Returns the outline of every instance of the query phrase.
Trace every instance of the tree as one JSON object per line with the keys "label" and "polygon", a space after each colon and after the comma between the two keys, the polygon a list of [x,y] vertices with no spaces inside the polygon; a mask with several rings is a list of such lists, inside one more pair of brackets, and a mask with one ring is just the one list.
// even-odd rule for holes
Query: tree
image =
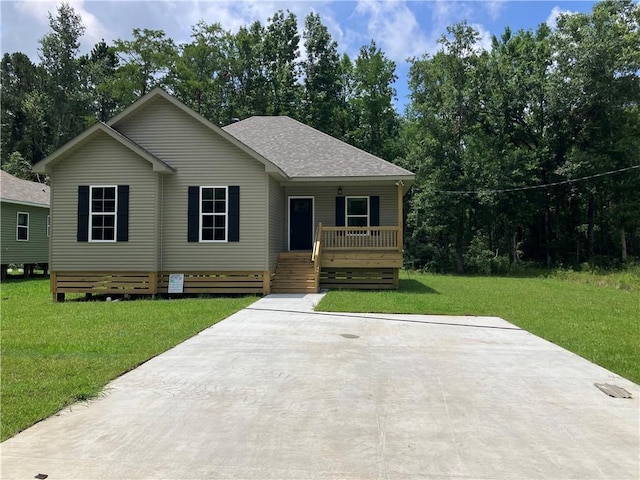
{"label": "tree", "polygon": [[21,159],[31,163],[36,158],[40,158],[42,154],[39,147],[28,134],[33,120],[25,109],[25,102],[28,96],[41,88],[41,79],[38,69],[24,53],[16,52],[12,54],[4,53],[0,68],[0,92],[2,96],[0,111],[1,132],[0,136],[1,148],[1,160],[3,165],[9,161],[9,156],[19,152]]}
{"label": "tree", "polygon": [[342,55],[338,68],[338,80],[340,88],[338,96],[339,107],[335,116],[335,126],[333,135],[346,142],[353,142],[350,138],[350,133],[355,131],[357,120],[354,105],[355,92],[354,77],[354,64],[346,53]]}
{"label": "tree", "polygon": [[114,47],[108,46],[104,40],[94,46],[89,56],[84,58],[86,73],[87,71],[88,88],[93,114],[96,119],[100,121],[105,121],[115,114],[120,106],[117,98],[114,94],[112,86],[116,73],[119,62]]}
{"label": "tree", "polygon": [[176,96],[187,105],[215,123],[220,123],[225,115],[223,111],[226,99],[224,94],[229,78],[227,57],[229,50],[230,34],[222,29],[219,23],[208,25],[202,21],[192,28],[191,42],[180,46],[178,55],[169,76],[169,82]]}
{"label": "tree", "polygon": [[177,56],[177,51],[173,40],[166,37],[164,31],[147,29],[133,28],[133,40],[125,40],[119,39],[115,41],[115,50],[122,63],[118,69],[112,86],[114,93],[125,104],[131,103],[138,98],[144,95],[157,86],[161,87],[167,85],[167,75],[172,68]]}
{"label": "tree", "polygon": [[[637,111],[640,99],[640,5],[629,0],[608,0],[594,5],[591,14],[561,15],[554,38],[556,51],[557,66],[554,79],[564,101],[563,108],[568,119],[568,132],[571,140],[560,172],[570,178],[582,177],[636,165],[640,162],[640,128]],[[629,225],[625,211],[629,206],[637,205],[637,192],[640,187],[640,174],[625,177],[617,176],[577,185],[577,192],[582,202],[581,209],[586,207],[586,257],[592,260],[596,252],[596,230],[607,231],[606,224],[612,221],[620,231],[621,251],[625,251],[625,228]],[[604,250],[607,238],[601,234],[600,249]],[[618,212],[613,217],[603,212],[604,206],[610,211]],[[617,205],[627,205],[623,209]],[[598,211],[602,212],[598,219]]]}
{"label": "tree", "polygon": [[304,76],[304,92],[303,115],[306,123],[313,127],[330,134],[337,134],[338,125],[336,121],[339,114],[339,110],[343,105],[340,96],[341,92],[340,75],[340,61],[337,51],[337,44],[331,37],[326,26],[322,24],[319,14],[311,12],[305,19],[305,28],[303,33],[304,43],[307,58],[302,64]]}
{"label": "tree", "polygon": [[349,137],[356,146],[383,158],[392,159],[396,156],[391,147],[391,140],[398,135],[398,118],[392,102],[396,94],[393,84],[397,78],[395,74],[395,63],[387,58],[381,50],[377,48],[373,40],[369,45],[361,48],[353,69],[353,95],[351,102],[357,121],[355,128],[349,133]]}
{"label": "tree", "polygon": [[[87,126],[86,117],[88,113],[86,91],[83,87],[85,73],[78,58],[78,54],[80,45],[79,40],[85,30],[81,18],[68,3],[62,3],[58,9],[55,17],[49,12],[49,19],[50,31],[39,40],[40,45],[39,52],[42,67],[46,75],[44,92],[52,109],[48,111],[51,131],[50,146],[46,146],[44,153],[48,153],[81,132]],[[33,162],[40,159],[34,157]]]}
{"label": "tree", "polygon": [[[463,22],[448,28],[447,33],[440,40],[442,47],[433,57],[424,56],[420,59],[413,59],[409,74],[412,103],[410,114],[413,120],[410,130],[410,141],[413,145],[404,164],[418,173],[418,180],[412,200],[413,213],[408,218],[413,239],[410,244],[417,248],[425,243],[433,245],[434,255],[440,264],[454,262],[457,272],[464,272],[466,249],[470,240],[470,226],[477,199],[471,196],[441,194],[440,192],[473,190],[478,184],[477,170],[473,162],[477,158],[468,148],[474,128],[473,119],[478,110],[478,94],[474,80],[478,61],[476,46],[479,36],[473,28]],[[422,265],[429,260],[422,258]]]}
{"label": "tree", "polygon": [[297,31],[297,23],[295,15],[288,11],[286,17],[284,11],[278,11],[269,20],[264,39],[264,49],[265,75],[269,88],[268,115],[289,115],[297,119],[300,93],[297,81],[298,76],[299,38]]}
{"label": "tree", "polygon": [[31,162],[24,158],[20,152],[16,151],[8,156],[7,160],[3,161],[2,165],[2,169],[12,175],[21,179],[43,183],[44,179],[40,175],[33,172]]}
{"label": "tree", "polygon": [[228,99],[229,118],[245,118],[252,115],[266,115],[269,111],[269,104],[271,96],[269,84],[266,76],[265,53],[265,28],[256,20],[249,28],[241,27],[233,37],[231,43],[231,51],[229,56],[230,76],[227,95]]}
{"label": "tree", "polygon": [[[479,154],[477,162],[484,178],[483,187],[489,190],[512,189],[506,192],[484,196],[483,201],[486,216],[484,229],[488,240],[486,247],[490,250],[507,252],[512,263],[520,259],[524,245],[532,236],[530,230],[537,222],[538,211],[544,211],[548,222],[549,208],[544,190],[517,190],[518,188],[550,183],[551,143],[547,106],[549,102],[549,91],[548,71],[552,61],[549,38],[551,30],[543,23],[535,33],[531,31],[519,31],[514,35],[508,27],[500,38],[494,37],[491,51],[479,56],[477,84],[480,95],[480,103],[477,118],[479,129],[474,135]],[[529,242],[529,255],[542,257],[537,244],[541,243],[548,263],[550,263],[549,232],[547,228],[541,242]]]}

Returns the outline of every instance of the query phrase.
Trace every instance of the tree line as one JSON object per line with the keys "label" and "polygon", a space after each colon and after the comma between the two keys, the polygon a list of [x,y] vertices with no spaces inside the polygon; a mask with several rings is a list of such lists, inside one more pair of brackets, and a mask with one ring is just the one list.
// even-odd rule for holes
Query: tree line
{"label": "tree line", "polygon": [[536,30],[510,31],[494,37],[491,50],[480,49],[478,32],[465,22],[450,26],[440,40],[439,52],[410,59],[409,87],[410,101],[402,116],[394,110],[396,66],[373,41],[361,48],[355,60],[338,52],[338,47],[317,13],[306,15],[301,36],[293,12],[277,11],[264,25],[257,21],[234,32],[201,21],[193,27],[189,43],[177,44],[161,30],[134,29],[130,38],[96,44],[88,55],[79,55],[84,25],[71,6],[64,4],[50,18],[50,30],[40,41],[38,65],[21,52],[4,54],[1,66],[2,168],[25,178],[33,178],[29,167],[95,122],[106,120],[158,85],[216,124],[223,125],[253,115],[287,115],[415,172],[417,181],[406,198],[406,260],[409,267],[439,271],[501,273],[530,262],[550,266],[589,263],[608,266],[640,257],[640,5],[629,0],[604,0],[586,14],[561,15],[554,30],[542,23]]}
{"label": "tree line", "polygon": [[2,101],[2,162],[24,162],[26,175],[29,165],[39,160],[95,122],[107,120],[155,87],[163,87],[187,105],[218,125],[226,125],[234,118],[245,118],[252,115],[288,115],[330,134],[385,157],[394,156],[389,147],[397,133],[399,118],[393,107],[395,66],[373,42],[362,47],[354,60],[338,53],[338,47],[317,13],[310,13],[305,19],[302,37],[298,34],[297,18],[292,12],[277,11],[264,26],[258,21],[233,33],[223,29],[219,23],[209,24],[202,21],[193,27],[189,43],[177,44],[161,30],[134,29],[130,39],[119,39],[109,46],[104,40],[95,45],[88,55],[79,55],[81,35],[86,31],[81,19],[69,4],[61,4],[55,15],[49,14],[50,31],[39,40],[39,63],[35,64],[22,52],[3,55],[1,67]]}

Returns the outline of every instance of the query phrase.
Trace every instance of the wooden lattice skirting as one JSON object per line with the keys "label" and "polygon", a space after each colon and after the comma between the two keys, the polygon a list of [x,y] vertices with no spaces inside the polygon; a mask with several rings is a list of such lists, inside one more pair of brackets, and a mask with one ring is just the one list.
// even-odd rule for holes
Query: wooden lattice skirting
{"label": "wooden lattice skirting", "polygon": [[399,270],[395,268],[323,268],[320,273],[320,288],[331,289],[396,289],[398,285],[398,274]]}
{"label": "wooden lattice skirting", "polygon": [[54,272],[50,274],[51,291],[56,299],[64,299],[60,295],[67,293],[108,294],[148,294],[167,293],[170,273],[184,273],[183,293],[200,293],[223,294],[227,293],[250,294],[261,294],[270,292],[273,273],[268,271],[238,272],[88,272],[84,271],[64,272]]}
{"label": "wooden lattice skirting", "polygon": [[[255,294],[270,293],[271,273],[259,271],[260,272],[184,272],[184,293],[238,293]],[[158,279],[158,293],[167,293],[169,278],[169,274],[179,272],[160,272]]]}

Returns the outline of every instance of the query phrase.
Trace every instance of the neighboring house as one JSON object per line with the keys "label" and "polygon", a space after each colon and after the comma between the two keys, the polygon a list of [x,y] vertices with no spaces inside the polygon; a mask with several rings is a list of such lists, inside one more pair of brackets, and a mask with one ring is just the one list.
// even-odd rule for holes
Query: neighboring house
{"label": "neighboring house", "polygon": [[252,117],[220,129],[161,89],[155,89],[106,123],[98,123],[34,166],[34,171],[49,174],[52,191],[51,285],[54,298],[61,299],[69,292],[102,293],[253,293],[315,291],[320,287],[395,288],[402,263],[402,197],[414,180],[414,174],[287,117]]}
{"label": "neighboring house", "polygon": [[25,277],[32,274],[35,264],[41,264],[46,272],[49,259],[49,232],[50,226],[49,219],[49,186],[43,184],[20,179],[4,171],[0,171],[0,213],[1,217],[0,252],[1,273],[4,280],[9,264],[23,264]]}

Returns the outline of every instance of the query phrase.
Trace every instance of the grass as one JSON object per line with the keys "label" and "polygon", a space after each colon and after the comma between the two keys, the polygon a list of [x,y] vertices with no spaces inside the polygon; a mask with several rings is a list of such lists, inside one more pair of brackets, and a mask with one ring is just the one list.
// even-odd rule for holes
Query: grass
{"label": "grass", "polygon": [[52,303],[48,279],[32,280],[12,280],[3,283],[1,293],[1,362],[0,381],[1,391],[0,406],[1,420],[0,439],[4,440],[42,419],[77,401],[95,397],[110,380],[130,370],[255,301],[255,297],[166,300],[142,300],[115,302],[80,302]]}
{"label": "grass", "polygon": [[585,281],[584,277],[568,275],[563,278],[547,277],[527,278],[434,275],[402,272],[399,291],[370,291],[366,292],[330,291],[317,306],[317,310],[332,311],[499,316],[520,327],[563,347],[636,383],[640,383],[640,289],[631,288],[624,290],[616,287],[617,282],[605,281]]}
{"label": "grass", "polygon": [[602,287],[607,287],[624,290],[640,292],[640,265],[635,265],[622,270],[612,271],[601,271],[597,269],[591,269],[587,268],[580,271],[562,269],[552,272],[549,276],[552,278]]}

